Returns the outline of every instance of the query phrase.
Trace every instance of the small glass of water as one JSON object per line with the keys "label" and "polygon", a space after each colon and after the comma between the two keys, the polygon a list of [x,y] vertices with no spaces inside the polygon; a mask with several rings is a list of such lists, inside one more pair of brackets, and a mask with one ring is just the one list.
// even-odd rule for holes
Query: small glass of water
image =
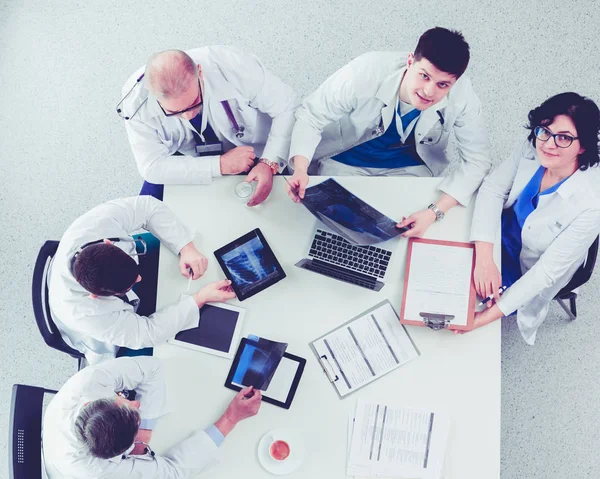
{"label": "small glass of water", "polygon": [[235,187],[235,193],[238,198],[243,201],[247,203],[250,198],[254,192],[255,187],[253,182],[240,181]]}

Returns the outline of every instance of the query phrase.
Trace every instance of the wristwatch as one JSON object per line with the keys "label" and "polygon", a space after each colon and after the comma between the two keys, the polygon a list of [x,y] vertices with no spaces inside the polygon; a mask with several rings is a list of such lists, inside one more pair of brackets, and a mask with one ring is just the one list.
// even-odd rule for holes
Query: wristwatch
{"label": "wristwatch", "polygon": [[279,165],[278,162],[269,160],[265,158],[260,158],[258,162],[258,163],[262,163],[266,164],[270,168],[273,175],[277,174],[279,169]]}
{"label": "wristwatch", "polygon": [[434,213],[436,217],[436,220],[434,221],[439,221],[443,219],[444,217],[444,213],[434,204],[430,204],[428,207],[428,209],[432,210]]}

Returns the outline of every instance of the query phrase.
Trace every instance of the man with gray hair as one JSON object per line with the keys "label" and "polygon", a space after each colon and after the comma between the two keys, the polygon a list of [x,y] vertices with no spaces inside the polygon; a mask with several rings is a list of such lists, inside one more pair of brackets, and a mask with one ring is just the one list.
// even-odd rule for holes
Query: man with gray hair
{"label": "man with gray hair", "polygon": [[49,479],[138,479],[175,479],[194,476],[209,466],[216,458],[220,444],[238,422],[257,413],[261,403],[261,392],[250,387],[243,389],[233,399],[222,416],[209,428],[196,431],[159,457],[148,445],[156,419],[167,412],[165,384],[160,360],[152,357],[137,357],[116,359],[86,368],[70,378],[48,405],[45,415],[42,441],[44,462]]}
{"label": "man with gray hair", "polygon": [[145,66],[136,71],[126,83],[117,111],[123,119],[139,172],[146,181],[140,194],[150,194],[162,200],[163,184],[210,184],[213,177],[248,172],[245,181],[257,181],[256,191],[248,202],[249,206],[257,205],[266,199],[272,187],[273,175],[281,173],[287,165],[290,136],[295,121],[294,113],[300,102],[294,91],[266,69],[257,57],[227,46],[208,46],[187,51],[169,50],[152,55]]}

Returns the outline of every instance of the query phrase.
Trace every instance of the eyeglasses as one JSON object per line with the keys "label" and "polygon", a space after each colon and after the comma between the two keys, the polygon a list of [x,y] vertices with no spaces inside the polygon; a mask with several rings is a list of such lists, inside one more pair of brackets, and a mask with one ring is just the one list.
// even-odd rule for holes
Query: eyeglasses
{"label": "eyeglasses", "polygon": [[200,79],[198,79],[199,95],[200,98],[198,103],[195,104],[183,110],[182,110],[175,112],[167,113],[160,103],[160,102],[157,101],[161,109],[166,117],[170,117],[177,116],[200,107],[203,103],[202,90],[200,83]]}
{"label": "eyeglasses", "polygon": [[555,134],[546,128],[541,126],[537,126],[534,130],[534,134],[536,138],[542,141],[546,142],[552,137],[554,140],[556,146],[562,148],[567,148],[571,145],[573,141],[579,139],[579,137],[573,137],[569,135],[560,133]]}

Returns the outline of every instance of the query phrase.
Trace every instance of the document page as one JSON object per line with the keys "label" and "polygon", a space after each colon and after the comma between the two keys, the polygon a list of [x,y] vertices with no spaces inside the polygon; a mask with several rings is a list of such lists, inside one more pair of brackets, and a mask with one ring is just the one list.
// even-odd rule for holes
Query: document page
{"label": "document page", "polygon": [[358,401],[356,409],[350,444],[347,473],[349,475],[365,474],[412,478],[440,478],[444,452],[449,430],[449,420],[441,415],[431,411],[407,408],[397,405],[389,405],[363,401]]}
{"label": "document page", "polygon": [[398,318],[389,302],[385,302],[313,343],[322,364],[331,380],[342,397],[358,388],[367,384],[398,367],[417,357],[419,353]]}
{"label": "document page", "polygon": [[449,324],[461,326],[466,326],[468,322],[472,275],[472,271],[474,256],[472,248],[428,243],[413,242],[408,282],[405,294],[404,320],[423,321],[422,312],[455,316]]}

